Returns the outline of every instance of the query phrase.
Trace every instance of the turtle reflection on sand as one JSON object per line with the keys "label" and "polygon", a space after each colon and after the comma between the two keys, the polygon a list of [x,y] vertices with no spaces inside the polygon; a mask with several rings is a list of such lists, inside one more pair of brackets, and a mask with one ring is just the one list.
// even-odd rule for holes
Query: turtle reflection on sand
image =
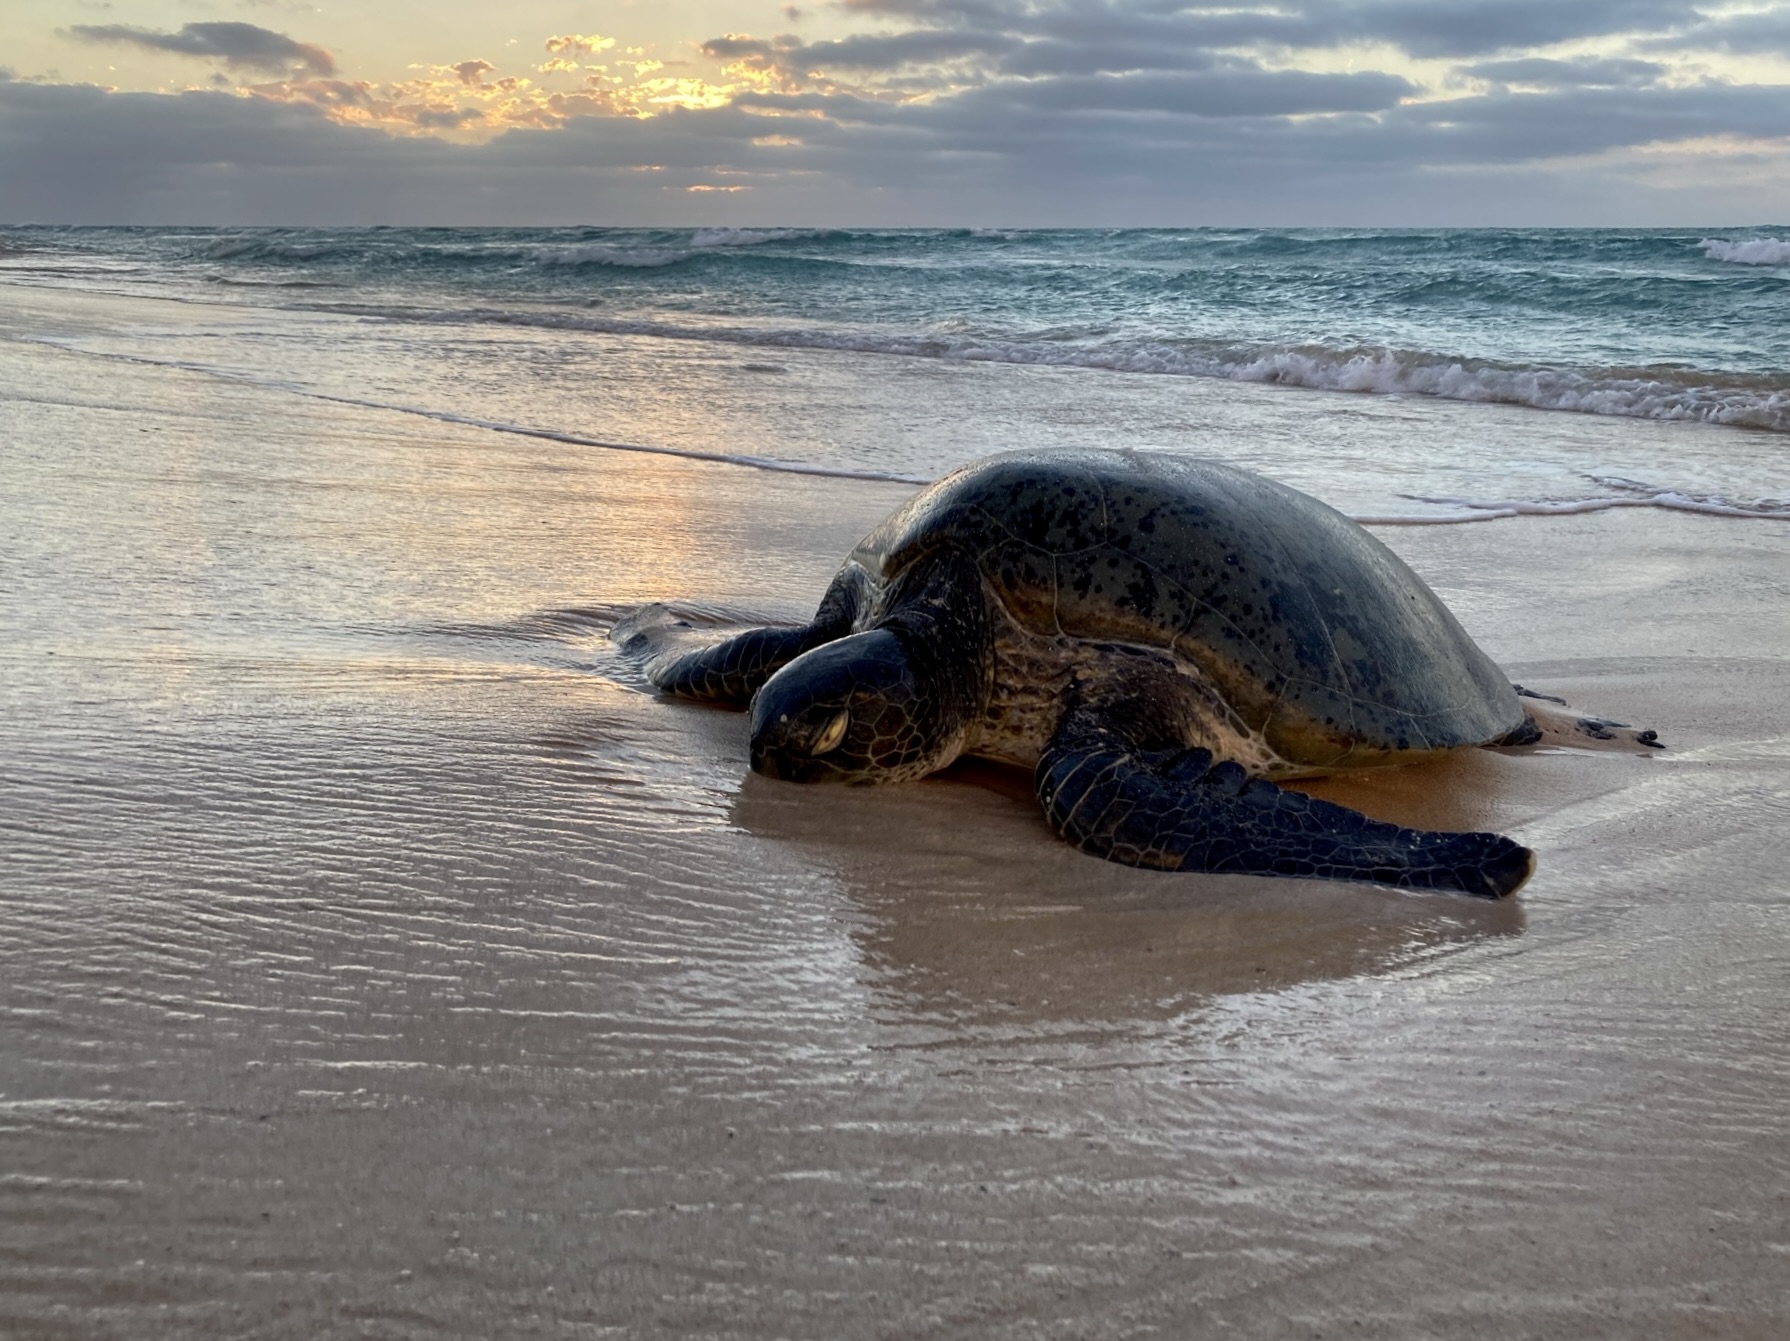
{"label": "turtle reflection on sand", "polygon": [[1475,745],[1657,746],[1655,733],[1570,713],[1512,686],[1420,578],[1366,531],[1326,505],[1269,479],[1204,459],[1127,452],[1051,451],[1005,454],[974,463],[923,490],[857,545],[806,627],[756,629],[700,650],[663,649],[647,665],[651,681],[671,694],[751,708],[751,767],[794,781],[888,782],[919,778],[970,754],[1033,768],[1037,796],[1052,827],[1082,851],[1134,866],[1373,882],[1503,897],[1529,877],[1535,855],[1506,836],[1409,830],[1278,786],[1272,780],[1380,765]]}

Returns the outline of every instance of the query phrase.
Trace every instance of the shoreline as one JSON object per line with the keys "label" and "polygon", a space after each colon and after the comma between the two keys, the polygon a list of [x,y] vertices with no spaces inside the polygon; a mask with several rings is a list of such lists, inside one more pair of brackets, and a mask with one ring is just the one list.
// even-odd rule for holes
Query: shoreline
{"label": "shoreline", "polygon": [[[1255,417],[1277,438],[1296,420],[1302,391],[1342,398],[1336,405],[1305,405],[1311,419],[1359,417],[1366,444],[1337,443],[1335,449],[1365,464],[1377,453],[1399,450],[1416,426],[1400,419],[1431,420],[1427,432],[1468,436],[1484,414],[1509,439],[1531,435],[1563,461],[1593,453],[1582,468],[1554,474],[1552,489],[1529,496],[1400,490],[1363,504],[1331,499],[1346,514],[1368,525],[1441,525],[1634,506],[1790,521],[1790,502],[1777,496],[1753,496],[1716,478],[1648,482],[1594,454],[1627,433],[1650,442],[1650,456],[1735,456],[1733,433],[1774,438],[1777,430],[1700,418],[1637,416],[1591,409],[1551,407],[1521,401],[1364,386],[1327,387],[1282,380],[1163,374],[1067,364],[992,361],[870,352],[869,359],[917,364],[897,378],[981,377],[983,391],[1010,378],[1047,380],[1030,384],[1068,405],[1100,384],[1111,405],[1123,404],[1132,378],[1151,386],[1145,399],[1156,402],[1143,437],[1121,425],[1118,437],[1141,450],[1195,451],[1227,458],[1240,450],[1235,431]],[[954,465],[1002,449],[999,440],[982,440],[959,454],[931,458],[919,472],[867,459],[832,461],[741,452],[708,436],[682,441],[656,440],[649,425],[634,421],[634,432],[588,434],[574,424],[504,419],[432,405],[392,402],[289,379],[282,373],[91,347],[78,336],[14,335],[85,356],[176,368],[303,397],[599,449],[708,459],[749,468],[915,484],[928,482]],[[321,321],[324,339],[363,322],[383,325],[385,317],[320,308],[262,308],[250,303],[204,303],[172,293],[150,295],[7,283],[0,270],[0,291],[42,293],[93,306],[101,331],[133,306],[209,307],[220,321],[246,328],[258,312],[273,320]],[[620,329],[569,333],[607,344],[609,353],[632,344],[663,345],[666,358],[699,365],[725,353],[727,342]],[[837,373],[865,356],[864,350],[795,346],[776,348],[808,372]],[[1196,407],[1183,426],[1194,432],[1164,441],[1152,419],[1182,398]],[[498,325],[483,336],[549,344],[569,331]],[[417,314],[390,324],[438,336],[460,329]],[[749,362],[738,365],[755,382],[792,371],[787,365]],[[1267,473],[1285,474],[1289,463],[1242,452],[1242,462]],[[1289,482],[1327,496],[1317,480],[1300,480],[1296,468]],[[1391,498],[1450,511],[1411,512]],[[1710,454],[1685,450],[1709,441],[1726,444]],[[1064,392],[1062,376],[1096,379]],[[1228,408],[1234,399],[1250,407],[1240,421]],[[965,426],[947,414],[938,425]],[[1107,445],[1110,439],[1098,436],[1083,445]],[[1776,466],[1764,458],[1759,466],[1771,475]],[[1581,498],[1588,483],[1602,492]],[[1372,408],[1348,409],[1350,399]]]}

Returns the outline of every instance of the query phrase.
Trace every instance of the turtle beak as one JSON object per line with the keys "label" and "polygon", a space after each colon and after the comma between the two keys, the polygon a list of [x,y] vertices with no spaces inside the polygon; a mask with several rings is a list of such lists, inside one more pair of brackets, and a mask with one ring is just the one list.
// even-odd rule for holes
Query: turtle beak
{"label": "turtle beak", "polygon": [[806,782],[839,776],[835,765],[821,762],[821,757],[837,750],[846,738],[850,723],[849,711],[842,709],[830,717],[818,733],[810,733],[801,722],[782,715],[764,727],[752,741],[749,764],[754,772],[788,781]]}
{"label": "turtle beak", "polygon": [[836,772],[804,753],[754,744],[750,756],[750,767],[758,774],[791,782],[813,782],[837,776]]}

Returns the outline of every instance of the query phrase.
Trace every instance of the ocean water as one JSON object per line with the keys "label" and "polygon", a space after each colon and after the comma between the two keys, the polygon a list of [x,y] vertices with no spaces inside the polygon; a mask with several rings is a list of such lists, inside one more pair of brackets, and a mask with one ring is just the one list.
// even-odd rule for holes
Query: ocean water
{"label": "ocean water", "polygon": [[[0,279],[171,299],[167,319],[72,340],[85,353],[173,364],[287,391],[569,441],[737,460],[741,465],[924,481],[985,450],[1063,442],[1217,454],[1282,476],[1367,519],[1480,520],[1521,512],[1657,505],[1781,519],[1790,515],[1784,456],[1790,430],[1790,230],[1168,230],[1046,231],[721,229],[90,229],[15,227],[0,235]],[[993,369],[979,380],[949,382],[944,370]]]}

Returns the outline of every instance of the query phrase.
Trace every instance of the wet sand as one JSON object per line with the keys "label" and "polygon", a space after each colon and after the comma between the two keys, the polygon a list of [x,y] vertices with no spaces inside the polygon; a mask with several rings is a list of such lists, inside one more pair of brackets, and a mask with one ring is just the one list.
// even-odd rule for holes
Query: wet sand
{"label": "wet sand", "polygon": [[846,548],[905,488],[574,449],[8,343],[0,368],[7,489],[0,517],[0,1335],[35,1338],[314,1337],[1778,1337],[1790,1327],[1790,944],[1789,529],[1640,510],[1382,532],[1517,680],[1662,731],[1664,755],[1486,754],[1321,787],[1389,819],[1508,830],[1541,853],[1536,879],[1505,905],[1326,884],[1150,875],[1091,861],[1053,841],[1017,779],[981,767],[887,791],[804,790],[746,777],[742,718],[653,698],[604,633],[632,605],[670,599],[717,620],[803,616]]}

